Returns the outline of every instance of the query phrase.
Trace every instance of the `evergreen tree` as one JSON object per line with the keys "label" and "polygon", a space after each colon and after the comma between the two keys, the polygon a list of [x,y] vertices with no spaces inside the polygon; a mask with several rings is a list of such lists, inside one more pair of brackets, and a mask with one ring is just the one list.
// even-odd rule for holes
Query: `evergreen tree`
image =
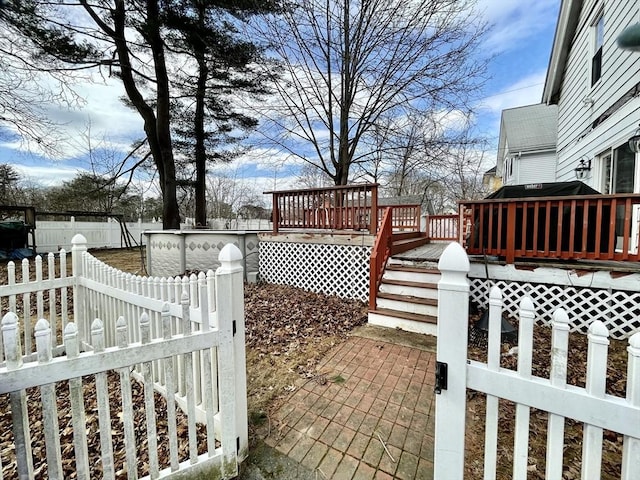
{"label": "evergreen tree", "polygon": [[[206,137],[216,132],[205,127],[207,121],[216,117],[204,113],[208,104],[217,107],[208,109],[227,122],[220,132],[229,132],[239,116],[228,109],[229,104],[220,96],[240,86],[228,80],[217,84],[211,82],[227,71],[231,80],[236,67],[258,60],[258,49],[249,42],[241,40],[236,25],[251,15],[275,10],[275,4],[262,0],[233,2],[223,1],[96,0],[90,3],[85,0],[67,0],[55,3],[32,0],[21,0],[2,10],[0,20],[31,41],[33,56],[41,69],[98,69],[121,80],[127,96],[126,101],[143,118],[146,143],[158,173],[163,199],[163,228],[179,228],[180,218],[177,197],[177,179],[173,134],[180,129],[172,121],[172,105],[195,105],[192,125],[181,127],[185,133],[195,139],[195,164],[203,182],[207,158]],[[239,73],[238,78],[251,83],[245,75]],[[181,120],[188,121],[189,115]]]}

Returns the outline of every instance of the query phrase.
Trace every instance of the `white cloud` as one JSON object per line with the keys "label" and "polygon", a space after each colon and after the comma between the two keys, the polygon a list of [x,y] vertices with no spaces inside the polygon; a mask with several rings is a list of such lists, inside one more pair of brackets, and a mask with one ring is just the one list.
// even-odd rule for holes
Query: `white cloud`
{"label": "white cloud", "polygon": [[33,166],[29,166],[17,164],[11,164],[24,180],[30,183],[38,184],[46,187],[59,186],[64,182],[72,179],[82,172],[87,170],[75,167],[51,166],[43,165]]}
{"label": "white cloud", "polygon": [[[83,137],[89,127],[92,141],[96,143],[101,143],[108,148],[125,152],[129,150],[132,140],[139,138],[144,135],[142,118],[136,112],[124,106],[120,99],[124,93],[123,87],[117,80],[107,79],[105,83],[97,83],[83,82],[73,86],[74,91],[83,101],[83,105],[70,107],[51,104],[46,112],[49,118],[58,125],[57,135],[63,140],[56,145],[56,152],[51,160],[62,161],[87,155],[89,147]],[[39,150],[38,145],[33,142],[26,143],[20,139],[2,143],[2,145],[17,151],[33,153],[44,156],[52,153]]]}
{"label": "white cloud", "polygon": [[477,108],[482,111],[487,112],[499,113],[504,109],[527,105],[535,104],[541,102],[543,88],[546,75],[546,70],[521,78],[514,83],[507,85],[500,91],[479,101]]}
{"label": "white cloud", "polygon": [[483,46],[485,51],[495,53],[521,49],[526,41],[535,41],[536,35],[546,28],[553,28],[556,24],[560,0],[537,0],[533,2],[518,0],[479,0],[477,10],[483,14],[483,18],[493,26]]}

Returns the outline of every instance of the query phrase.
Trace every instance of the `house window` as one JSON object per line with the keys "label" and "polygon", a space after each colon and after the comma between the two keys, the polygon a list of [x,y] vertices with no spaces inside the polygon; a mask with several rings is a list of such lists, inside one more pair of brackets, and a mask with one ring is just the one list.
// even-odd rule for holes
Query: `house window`
{"label": "house window", "polygon": [[602,194],[629,193],[634,193],[635,175],[635,155],[629,147],[628,142],[610,152],[606,152],[600,156],[602,168]]}
{"label": "house window", "polygon": [[593,31],[594,45],[594,54],[592,58],[591,73],[591,83],[592,87],[601,77],[602,69],[602,57],[604,38],[604,13],[601,13],[597,18],[592,27]]}

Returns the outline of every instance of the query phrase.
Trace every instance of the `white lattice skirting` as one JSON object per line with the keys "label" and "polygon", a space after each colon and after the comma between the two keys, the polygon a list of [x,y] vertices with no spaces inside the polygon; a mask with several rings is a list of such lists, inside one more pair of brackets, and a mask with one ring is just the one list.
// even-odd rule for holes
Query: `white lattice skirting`
{"label": "white lattice skirting", "polygon": [[369,262],[371,251],[370,246],[272,242],[261,240],[259,244],[260,266],[260,279],[270,283],[291,285],[313,292],[366,301],[369,293]]}
{"label": "white lattice skirting", "polygon": [[[504,310],[510,317],[517,318],[519,302],[523,295],[529,295],[533,300],[537,314],[536,321],[546,325],[551,323],[553,312],[559,307],[563,307],[569,315],[571,329],[586,333],[589,325],[595,320],[602,320],[609,330],[611,338],[624,339],[629,337],[635,332],[640,331],[640,292],[596,288],[580,287],[496,280],[494,283],[503,291]],[[471,299],[481,308],[488,308],[488,296],[489,288],[485,279],[471,279]]]}

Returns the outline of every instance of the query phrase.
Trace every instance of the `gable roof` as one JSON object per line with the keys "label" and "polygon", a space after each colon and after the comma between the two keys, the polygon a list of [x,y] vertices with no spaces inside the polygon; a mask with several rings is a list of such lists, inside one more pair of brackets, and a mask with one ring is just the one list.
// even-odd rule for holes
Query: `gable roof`
{"label": "gable roof", "polygon": [[571,44],[576,32],[582,6],[582,0],[562,0],[555,32],[554,40],[544,87],[542,102],[549,104],[556,104],[558,100],[558,95],[562,84],[563,76]]}
{"label": "gable roof", "polygon": [[510,152],[528,152],[544,150],[555,150],[557,143],[557,105],[534,104],[526,106],[503,110],[501,120],[500,135],[498,149],[497,164],[501,165],[507,147]]}

